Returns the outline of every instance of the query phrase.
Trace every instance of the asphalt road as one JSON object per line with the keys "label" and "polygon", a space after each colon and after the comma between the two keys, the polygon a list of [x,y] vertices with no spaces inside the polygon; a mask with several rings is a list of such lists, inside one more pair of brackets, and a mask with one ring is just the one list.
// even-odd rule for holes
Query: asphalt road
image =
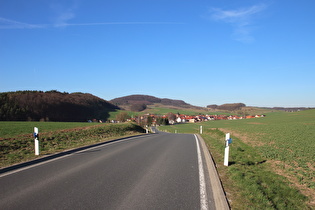
{"label": "asphalt road", "polygon": [[205,157],[201,149],[198,156],[199,141],[195,135],[185,134],[176,134],[159,133],[134,137],[71,153],[60,157],[22,168],[17,171],[10,171],[0,174],[0,209],[216,209],[208,169],[205,163]]}

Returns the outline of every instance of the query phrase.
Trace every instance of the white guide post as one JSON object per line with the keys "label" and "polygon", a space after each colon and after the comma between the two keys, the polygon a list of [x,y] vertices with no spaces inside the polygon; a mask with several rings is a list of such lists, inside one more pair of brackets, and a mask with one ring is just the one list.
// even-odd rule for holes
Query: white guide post
{"label": "white guide post", "polygon": [[39,138],[38,140],[39,135],[38,134],[39,132],[37,127],[34,127],[34,135],[35,141],[34,139],[35,143],[35,155],[39,155]]}
{"label": "white guide post", "polygon": [[229,153],[229,149],[230,133],[226,133],[226,137],[225,139],[226,143],[224,157],[224,165],[227,166],[228,166]]}
{"label": "white guide post", "polygon": [[203,132],[203,129],[202,131],[203,127],[201,125],[200,127],[200,134],[204,133]]}

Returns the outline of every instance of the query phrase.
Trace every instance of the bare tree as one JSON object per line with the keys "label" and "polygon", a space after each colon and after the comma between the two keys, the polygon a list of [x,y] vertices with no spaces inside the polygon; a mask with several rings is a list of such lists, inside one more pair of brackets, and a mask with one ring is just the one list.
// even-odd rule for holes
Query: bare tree
{"label": "bare tree", "polygon": [[116,120],[120,122],[125,122],[129,117],[130,119],[130,117],[127,112],[121,112],[116,115]]}

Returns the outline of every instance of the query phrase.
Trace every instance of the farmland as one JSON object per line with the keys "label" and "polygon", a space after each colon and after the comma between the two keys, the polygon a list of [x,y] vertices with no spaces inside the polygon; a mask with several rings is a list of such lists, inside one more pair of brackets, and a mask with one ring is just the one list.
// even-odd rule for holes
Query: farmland
{"label": "farmland", "polygon": [[[187,133],[195,133],[199,132],[199,128],[202,124],[204,132],[203,136],[216,159],[221,174],[227,174],[231,177],[225,179],[230,180],[235,175],[235,170],[245,170],[241,173],[251,173],[258,174],[262,166],[266,167],[262,171],[270,170],[270,174],[273,173],[275,178],[278,174],[285,179],[279,182],[287,182],[292,189],[298,189],[302,194],[308,198],[308,205],[314,208],[315,196],[315,144],[314,140],[315,134],[315,110],[308,110],[304,111],[290,113],[284,112],[280,112],[268,113],[266,118],[247,119],[243,120],[219,121],[213,121],[195,124],[187,124],[161,127],[160,130],[166,129],[170,132]],[[233,140],[231,147],[231,152],[230,159],[231,165],[228,169],[220,166],[223,159],[224,141],[224,133],[231,132]],[[244,169],[244,166],[250,166],[255,169],[250,172]],[[271,183],[264,188],[271,190],[273,185]],[[270,194],[267,200],[275,200]],[[271,194],[281,194],[279,190]],[[289,205],[279,204],[277,205],[288,207]],[[237,188],[235,184],[230,190]],[[235,183],[240,183],[245,180],[240,180]],[[276,204],[269,204],[275,208]],[[259,182],[264,179],[262,175]],[[269,192],[263,192],[265,196]],[[303,200],[301,197],[296,200]],[[255,202],[251,199],[250,203]]]}
{"label": "farmland", "polygon": [[106,141],[125,136],[139,134],[144,132],[143,128],[133,123],[115,124],[76,123],[52,122],[0,122],[1,127],[0,134],[1,138],[0,143],[0,168],[21,162],[37,158],[34,154],[34,139],[32,135],[34,127],[35,126],[39,128],[40,147],[40,157],[58,152],[84,146]]}
{"label": "farmland", "polygon": [[34,129],[34,127],[39,127],[41,133],[43,132],[56,131],[56,130],[69,129],[79,127],[86,127],[93,126],[96,124],[88,123],[84,123],[78,122],[80,123],[70,122],[34,122],[8,121],[0,121],[0,138],[8,138],[14,136],[25,134],[30,134],[31,136]]}
{"label": "farmland", "polygon": [[[298,112],[273,112],[267,113],[265,118],[258,118],[238,120],[218,120],[192,124],[187,123],[168,126],[160,126],[158,130],[181,133],[199,133],[200,126],[204,126],[202,136],[206,142],[216,163],[220,176],[228,198],[233,209],[244,209],[245,205],[249,209],[315,209],[315,145],[314,141],[315,133],[315,109]],[[41,142],[41,155],[46,155],[69,149],[104,141],[122,136],[141,132],[141,129],[133,124],[60,123],[50,122],[0,122],[0,155],[1,167],[36,158],[34,154],[34,141],[32,135],[33,127],[39,127]],[[228,131],[232,134],[233,142],[230,146],[230,152],[229,167],[223,167],[224,136]],[[170,109],[160,109],[161,113],[175,111]]]}

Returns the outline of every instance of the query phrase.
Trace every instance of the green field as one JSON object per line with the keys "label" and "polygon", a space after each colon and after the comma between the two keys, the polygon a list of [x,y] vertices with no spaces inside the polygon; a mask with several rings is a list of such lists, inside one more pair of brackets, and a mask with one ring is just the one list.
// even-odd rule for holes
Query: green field
{"label": "green field", "polygon": [[[190,124],[183,124],[158,127],[162,131],[184,133],[199,133],[200,126],[203,126],[203,136],[215,161],[224,187],[232,209],[315,209],[315,109],[293,113],[283,112],[275,112],[267,113],[266,117],[242,120],[221,120]],[[102,141],[142,132],[136,125],[128,123],[124,124],[73,123],[35,122],[0,122],[0,167],[36,158],[34,154],[34,141],[32,135],[34,127],[38,127],[40,132],[41,156]],[[223,156],[225,144],[224,137],[227,132],[231,133],[234,142],[230,145],[230,152],[229,167],[223,166]],[[175,109],[156,108],[161,113],[170,112],[177,113]],[[180,113],[189,114],[189,111]]]}
{"label": "green field", "polygon": [[65,129],[69,129],[78,127],[95,126],[95,123],[70,122],[30,122],[8,121],[0,121],[0,139],[7,138],[19,135],[26,134],[32,134],[34,131],[34,127],[38,127],[40,133],[44,132],[60,130]]}
{"label": "green field", "polygon": [[144,132],[143,128],[133,123],[114,124],[86,123],[67,123],[59,122],[61,123],[43,122],[0,122],[1,127],[0,134],[0,168],[21,162],[37,158],[34,153],[34,141],[33,132],[34,126],[39,127],[40,156],[43,156],[71,149],[106,141],[124,136],[136,135]]}
{"label": "green field", "polygon": [[[225,174],[231,177],[226,178],[226,182],[235,182],[235,185],[231,187],[231,191],[236,188],[244,190],[242,196],[238,202],[234,200],[234,207],[240,208],[237,203],[241,202],[245,203],[244,196],[249,199],[248,204],[252,204],[256,202],[261,204],[265,203],[265,206],[257,206],[257,208],[278,208],[282,209],[289,208],[298,208],[302,209],[307,207],[298,207],[282,197],[287,197],[292,194],[291,200],[307,203],[314,208],[315,194],[315,110],[308,110],[294,113],[280,112],[268,113],[265,118],[260,118],[241,120],[231,120],[211,121],[194,124],[185,124],[170,126],[161,126],[160,130],[166,130],[170,132],[185,133],[198,133],[201,125],[203,126],[203,137],[206,141],[212,153],[216,154],[217,161],[221,174]],[[226,132],[230,132],[234,140],[230,147],[231,151],[230,160],[231,166],[227,168],[220,168],[223,164],[224,136]],[[246,190],[247,186],[254,188],[255,185],[259,193],[252,199],[254,189]],[[294,190],[290,191],[279,186],[279,183],[285,183]],[[299,193],[294,193],[295,188],[308,199],[298,196]],[[247,176],[251,177],[258,182],[253,184]],[[274,180],[271,183],[267,180]],[[243,179],[237,176],[243,176]],[[238,177],[235,181],[233,178]]]}

